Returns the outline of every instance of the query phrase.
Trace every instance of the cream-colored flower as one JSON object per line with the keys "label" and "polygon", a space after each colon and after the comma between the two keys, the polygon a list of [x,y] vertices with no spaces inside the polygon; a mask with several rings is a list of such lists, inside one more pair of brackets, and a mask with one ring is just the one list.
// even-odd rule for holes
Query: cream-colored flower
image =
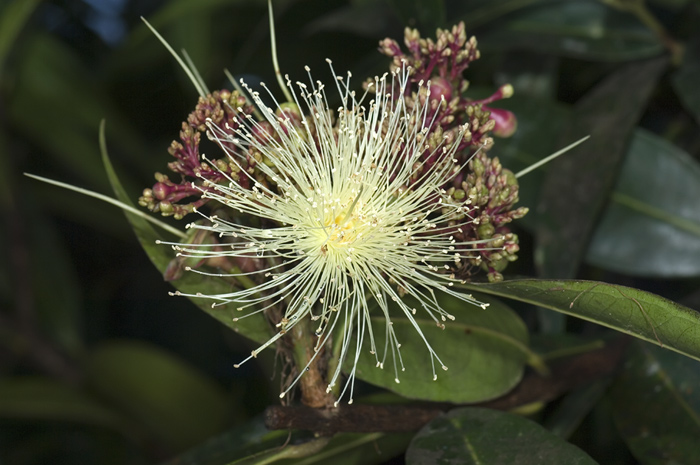
{"label": "cream-colored flower", "polygon": [[[284,316],[276,325],[278,332],[242,363],[272,344],[304,318],[316,321],[317,351],[334,335],[342,339],[339,362],[327,389],[339,382],[340,372],[350,353],[355,355],[341,399],[348,389],[351,403],[356,362],[360,356],[375,356],[377,366],[382,369],[390,353],[398,383],[400,370],[404,370],[398,340],[392,327],[391,301],[414,326],[431,355],[433,378],[437,379],[436,366],[447,369],[424,336],[413,315],[425,311],[438,325],[455,318],[440,307],[438,293],[447,293],[479,306],[486,306],[451,287],[457,280],[449,271],[463,259],[454,243],[455,228],[447,222],[458,217],[464,225],[465,205],[451,202],[442,187],[462,169],[453,152],[469,130],[465,125],[450,133],[427,155],[427,137],[433,132],[428,83],[424,84],[423,98],[409,92],[407,66],[374,80],[371,91],[359,97],[349,89],[349,80],[337,76],[331,65],[335,87],[343,104],[334,112],[329,107],[324,85],[309,78],[309,84],[286,82],[298,110],[292,115],[275,103],[271,109],[256,92],[250,92],[262,115],[264,123],[242,112],[237,127],[218,127],[210,121],[208,135],[239,168],[239,176],[248,176],[242,161],[252,152],[262,154],[264,162],[257,165],[268,181],[265,186],[251,177],[252,190],[231,179],[202,194],[233,210],[235,221],[207,216],[207,224],[192,223],[188,226],[209,231],[221,237],[226,246],[205,244],[172,244],[183,257],[257,257],[263,268],[246,274],[260,284],[226,294],[205,296],[218,302],[213,305],[235,303],[242,316],[282,307]],[[383,328],[372,327],[371,314],[382,314],[386,323]],[[376,348],[374,333],[384,330],[387,344]],[[370,354],[362,354],[363,338],[369,338]],[[410,295],[418,305],[411,306],[403,300]]]}

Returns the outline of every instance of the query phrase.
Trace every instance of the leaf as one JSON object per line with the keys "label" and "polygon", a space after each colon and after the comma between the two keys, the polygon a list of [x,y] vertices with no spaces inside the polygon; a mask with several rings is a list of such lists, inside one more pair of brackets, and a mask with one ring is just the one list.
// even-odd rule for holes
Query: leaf
{"label": "leaf", "polygon": [[[504,166],[515,173],[537,162],[558,150],[557,141],[561,139],[561,132],[566,126],[571,117],[571,110],[566,106],[549,100],[524,97],[518,96],[516,88],[516,95],[506,101],[498,102],[494,105],[510,110],[516,115],[518,122],[518,127],[513,136],[505,139],[499,139],[490,153],[498,157]],[[537,203],[546,171],[546,167],[534,171],[518,179],[520,200],[518,205],[531,207],[530,212],[523,218],[517,221],[518,225],[532,230],[536,228],[538,221],[537,211],[533,208]]]}
{"label": "leaf", "polygon": [[[197,306],[225,325],[237,332],[257,342],[264,342],[270,338],[270,329],[264,318],[260,313],[234,323],[233,319],[240,316],[231,304],[212,308],[211,301],[204,299],[192,299]],[[161,237],[146,220],[132,213],[124,212],[130,223],[142,247],[158,270],[164,274],[171,261],[175,258],[171,248],[156,243]],[[183,277],[171,283],[175,288],[184,293],[196,294],[197,292],[210,295],[227,293],[231,291],[232,285],[220,278],[209,277],[192,273],[185,273]],[[104,133],[104,123],[100,129],[100,144],[103,164],[117,199],[129,206],[134,206],[121,185],[112,165],[107,151]]]}
{"label": "leaf", "polygon": [[700,35],[696,35],[687,45],[681,66],[673,73],[671,81],[675,91],[683,104],[690,113],[695,117],[696,121],[700,124],[700,89],[697,84],[700,80]]}
{"label": "leaf", "polygon": [[659,296],[633,288],[592,281],[523,279],[490,284],[467,284],[467,288],[480,292],[507,298],[540,306],[596,323],[656,344],[700,361],[700,313]]}
{"label": "leaf", "polygon": [[639,129],[635,133],[609,203],[596,229],[586,254],[586,261],[595,266],[631,275],[662,277],[683,277],[700,275],[700,210],[697,203],[700,198],[700,166],[690,155],[663,139],[647,131]]}
{"label": "leaf", "polygon": [[596,463],[587,454],[548,431],[536,423],[525,418],[508,413],[482,408],[462,408],[453,410],[447,414],[432,421],[419,432],[411,443],[406,453],[406,464],[411,465],[430,463],[447,463],[457,465],[538,465],[547,464],[592,465]]}
{"label": "leaf", "polygon": [[700,449],[697,442],[700,434],[700,363],[647,344],[639,343],[632,347],[624,370],[616,380],[610,393],[615,421],[620,432],[634,455],[643,465],[680,464],[700,464]]}
{"label": "leaf", "polygon": [[136,432],[134,425],[121,415],[77,389],[50,379],[36,376],[6,377],[0,381],[0,417],[29,420],[62,421],[76,422],[109,428],[133,437]]}
{"label": "leaf", "polygon": [[390,5],[393,7],[400,19],[402,24],[409,25],[414,25],[411,27],[419,27],[425,33],[432,32],[438,27],[445,27],[445,9],[444,0],[413,0],[407,1],[389,0]]}
{"label": "leaf", "polygon": [[154,346],[136,342],[110,342],[93,349],[86,360],[85,370],[87,382],[91,388],[122,411],[144,424],[158,437],[175,450],[181,450],[194,445],[220,431],[226,424],[232,412],[231,403],[220,387],[191,367],[186,365]]}
{"label": "leaf", "polygon": [[[484,401],[498,397],[513,388],[521,379],[525,362],[535,355],[527,349],[528,335],[524,324],[511,309],[494,299],[489,299],[490,306],[486,310],[447,296],[440,301],[445,310],[455,315],[456,321],[445,322],[445,330],[440,329],[428,315],[417,313],[414,317],[426,339],[449,370],[444,371],[436,361],[437,380],[433,381],[430,356],[425,344],[408,319],[392,316],[393,328],[401,345],[401,356],[406,370],[398,372],[399,384],[394,381],[397,377],[391,355],[387,356],[383,369],[376,367],[376,358],[370,355],[369,337],[365,337],[365,344],[357,365],[357,378],[388,389],[408,398],[459,403]],[[374,335],[381,359],[385,342],[384,317],[374,316],[372,320],[374,327]],[[354,356],[351,352],[346,363],[346,372],[351,369]],[[397,308],[391,315],[401,313]]]}
{"label": "leaf", "polygon": [[544,181],[537,210],[541,214],[538,230],[538,242],[535,254],[540,275],[544,277],[574,278],[583,257],[597,218],[603,208],[612,188],[622,162],[627,140],[631,134],[659,77],[667,65],[667,58],[661,58],[629,65],[616,72],[599,84],[576,104],[568,131],[564,132],[564,138],[570,142],[587,135],[591,136],[590,140],[551,163]]}
{"label": "leaf", "polygon": [[601,3],[585,1],[552,2],[521,10],[509,20],[499,22],[497,27],[479,37],[480,48],[484,51],[507,49],[525,49],[542,53],[549,53],[581,59],[610,62],[635,60],[657,56],[663,52],[663,46],[655,35],[633,16],[607,7]]}
{"label": "leaf", "polygon": [[16,43],[16,39],[25,24],[38,5],[40,0],[16,0],[8,2],[4,2],[0,16],[0,75],[5,74],[1,72],[4,67],[6,58],[11,49]]}
{"label": "leaf", "polygon": [[[324,464],[332,462],[337,465],[383,463],[388,459],[404,451],[414,433],[388,434],[383,433],[363,434],[337,434],[329,441],[313,443],[314,437],[312,433],[297,431],[268,431],[264,425],[263,417],[260,416],[245,424],[208,441],[168,462],[163,465],[211,465],[269,463],[285,457],[294,458],[291,454],[311,453],[308,457],[284,463]],[[292,449],[285,451],[290,444]],[[313,447],[319,448],[314,452]]]}

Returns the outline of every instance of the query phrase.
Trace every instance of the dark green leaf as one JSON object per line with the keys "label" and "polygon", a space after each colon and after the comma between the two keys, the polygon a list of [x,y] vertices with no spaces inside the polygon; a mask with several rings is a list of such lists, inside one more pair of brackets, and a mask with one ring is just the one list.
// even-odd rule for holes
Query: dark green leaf
{"label": "dark green leaf", "polygon": [[[508,109],[516,115],[518,122],[518,127],[515,133],[509,138],[497,140],[490,154],[499,157],[504,166],[515,173],[530,166],[553,153],[560,148],[556,145],[564,128],[571,117],[570,108],[552,101],[523,97],[519,97],[516,89],[516,96],[500,103],[500,107]],[[530,212],[522,219],[518,220],[517,224],[533,230],[536,226],[538,217],[535,207],[540,194],[540,190],[547,168],[545,167],[526,174],[518,180],[520,189],[519,193],[520,201],[518,205],[526,206],[531,208]]]}
{"label": "dark green leaf", "polygon": [[0,13],[0,75],[4,66],[6,58],[10,50],[16,43],[16,38],[30,16],[37,7],[39,0],[13,0],[15,1],[5,2]]}
{"label": "dark green leaf", "polygon": [[592,465],[596,463],[584,452],[549,432],[541,426],[525,418],[505,412],[480,408],[464,408],[454,410],[432,421],[419,432],[411,443],[406,453],[406,464],[411,465],[431,463],[447,463],[457,465],[540,465],[547,464]]}
{"label": "dark green leaf", "polygon": [[672,84],[681,101],[690,113],[694,115],[696,120],[700,125],[700,86],[696,83],[700,82],[700,35],[697,35],[694,39],[689,42],[686,48],[682,64],[674,73],[672,77]]}
{"label": "dark green leaf", "polygon": [[116,430],[131,436],[136,432],[126,418],[76,388],[65,385],[47,378],[37,377],[16,377],[0,380],[0,416],[6,418],[37,420],[68,421],[100,426]]}
{"label": "dark green leaf", "polygon": [[[401,356],[406,370],[395,373],[391,355],[387,356],[383,369],[376,367],[375,357],[370,354],[369,338],[365,336],[365,344],[357,366],[357,377],[368,382],[391,390],[409,398],[437,401],[462,402],[478,402],[498,397],[514,387],[521,379],[525,363],[535,356],[527,347],[528,337],[527,331],[522,321],[511,309],[494,299],[488,299],[491,305],[485,310],[450,297],[440,301],[445,310],[455,315],[456,321],[447,321],[442,331],[428,315],[418,314],[414,316],[424,335],[442,361],[449,369],[445,372],[436,361],[437,380],[433,381],[430,355],[424,342],[408,319],[392,316],[393,327],[401,347]],[[381,317],[373,317],[374,333],[381,361],[383,357],[385,320]],[[346,370],[351,369],[352,353],[346,363]],[[401,312],[397,309],[394,314]]]}
{"label": "dark green leaf", "polygon": [[644,343],[633,346],[624,370],[615,382],[611,394],[614,417],[620,431],[635,457],[644,465],[681,464],[700,464],[700,449],[697,444],[700,436],[700,363]]}
{"label": "dark green leaf", "polygon": [[178,451],[190,447],[218,432],[224,427],[232,413],[232,406],[225,393],[213,381],[156,347],[136,342],[114,342],[94,348],[86,361],[86,375],[88,384],[103,398],[108,400],[127,414],[145,424],[157,437]]}
{"label": "dark green leaf", "polygon": [[610,384],[610,379],[599,379],[566,395],[556,407],[548,416],[543,426],[544,426],[554,434],[564,439],[568,439],[576,430],[584,419],[598,403],[605,393]]}
{"label": "dark green leaf", "polygon": [[[245,336],[260,343],[270,338],[269,326],[261,314],[242,319],[234,324],[233,317],[241,317],[236,312],[234,305],[219,306],[213,309],[210,300],[202,299],[192,299],[200,308],[222,323]],[[173,252],[168,246],[156,244],[162,238],[145,219],[129,212],[124,213],[131,224],[140,243],[152,262],[161,273],[165,273],[167,267],[175,257]],[[193,294],[200,293],[210,295],[227,293],[231,291],[232,285],[220,278],[209,277],[192,273],[185,273],[183,277],[171,282],[180,292]],[[126,205],[134,207],[131,201],[121,185],[108,156],[103,125],[100,132],[100,143],[103,163],[110,182],[117,198]]]}
{"label": "dark green leaf", "polygon": [[396,12],[400,19],[402,24],[413,27],[419,27],[425,34],[432,33],[438,27],[445,27],[445,8],[443,0],[410,0],[408,1],[388,0]]}
{"label": "dark green leaf", "polygon": [[602,210],[612,188],[624,155],[628,138],[631,134],[657,81],[667,64],[666,57],[629,65],[616,72],[598,85],[576,104],[568,131],[564,131],[564,137],[569,143],[589,134],[590,140],[563,156],[552,162],[547,172],[537,210],[541,214],[538,229],[537,264],[542,277],[574,277],[583,257],[596,220]]}
{"label": "dark green leaf", "polygon": [[643,130],[637,130],[634,136],[609,204],[591,240],[586,257],[587,262],[600,267],[632,275],[667,277],[700,276],[700,210],[697,203],[700,198],[700,165],[689,155],[660,137]]}
{"label": "dark green leaf", "polygon": [[662,346],[700,361],[700,313],[656,295],[643,291],[622,286],[590,281],[525,279],[489,284],[468,284],[469,289],[533,304],[593,322]]}
{"label": "dark green leaf", "polygon": [[[213,465],[267,463],[284,458],[293,458],[292,454],[313,453],[308,457],[284,463],[324,464],[332,462],[337,465],[346,465],[380,463],[404,451],[414,433],[388,434],[381,433],[367,434],[337,434],[330,441],[320,442],[309,442],[314,439],[312,434],[298,431],[290,433],[286,431],[268,431],[264,426],[263,417],[258,417],[250,422],[225,433],[183,454],[164,465]],[[290,444],[294,450],[284,452]],[[315,454],[313,448],[318,448]]]}
{"label": "dark green leaf", "polygon": [[662,45],[654,33],[648,29],[633,16],[610,8],[598,2],[582,1],[566,1],[562,2],[550,2],[520,11],[509,20],[499,23],[497,27],[478,38],[483,51],[491,49],[524,49],[596,61],[624,61],[641,59],[659,55],[664,51]]}

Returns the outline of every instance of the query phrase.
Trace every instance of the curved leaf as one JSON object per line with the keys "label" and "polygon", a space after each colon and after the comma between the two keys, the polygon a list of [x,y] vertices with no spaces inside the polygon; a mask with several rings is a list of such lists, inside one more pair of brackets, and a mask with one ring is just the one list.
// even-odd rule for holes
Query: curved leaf
{"label": "curved leaf", "polygon": [[110,428],[131,436],[136,432],[128,420],[110,408],[77,389],[46,378],[25,376],[0,380],[0,417],[21,419],[65,421],[77,422]]}
{"label": "curved leaf", "polygon": [[550,309],[596,323],[656,344],[700,361],[700,313],[654,294],[627,287],[599,282],[572,280],[548,280],[526,279],[487,284],[469,284],[465,287],[481,292],[529,303]]}
{"label": "curved leaf", "polygon": [[599,267],[632,275],[670,277],[693,276],[700,275],[700,210],[697,203],[700,198],[700,166],[690,155],[663,139],[647,131],[639,129],[635,133],[609,204],[593,235],[587,251],[586,261]]}
{"label": "curved leaf", "polygon": [[598,2],[575,1],[552,2],[523,10],[508,21],[504,21],[496,29],[480,36],[479,42],[482,49],[526,49],[535,51],[598,61],[626,61],[652,57],[663,53],[663,48],[658,38],[632,15],[616,11]]}
{"label": "curved leaf", "polygon": [[[535,355],[527,348],[528,338],[527,330],[521,319],[511,309],[495,300],[489,299],[490,306],[486,309],[467,304],[454,298],[446,298],[441,301],[443,308],[454,315],[457,320],[446,322],[444,330],[437,327],[434,321],[427,315],[418,314],[414,316],[427,340],[448,369],[444,372],[436,361],[437,380],[433,381],[430,355],[425,344],[411,323],[406,318],[392,317],[393,327],[401,347],[401,355],[405,371],[395,372],[391,355],[387,356],[383,369],[377,368],[375,357],[370,355],[369,337],[365,337],[365,344],[357,365],[357,378],[388,389],[409,398],[435,401],[462,402],[477,402],[495,398],[507,392],[519,382],[522,376],[525,362]],[[380,357],[385,343],[383,317],[373,317],[374,334]],[[352,368],[353,354],[349,354],[345,371]],[[393,314],[401,313],[397,309]]]}
{"label": "curved leaf", "polygon": [[685,51],[683,63],[674,73],[672,77],[672,84],[677,94],[681,101],[687,109],[695,118],[698,123],[700,123],[700,87],[696,84],[700,79],[700,35],[696,34],[688,44]]}
{"label": "curved leaf", "polygon": [[547,464],[592,465],[597,463],[581,450],[549,432],[537,423],[513,414],[482,408],[463,408],[454,410],[432,421],[419,432],[411,443],[406,453],[406,464],[411,465],[430,463],[448,463],[456,465],[538,465]]}
{"label": "curved leaf", "polygon": [[158,348],[143,343],[129,342],[114,342],[100,346],[91,352],[86,362],[86,375],[88,384],[103,397],[111,402],[133,418],[137,419],[171,447],[180,450],[196,444],[222,429],[228,421],[231,413],[231,403],[219,386],[193,369]]}
{"label": "curved leaf", "polygon": [[[232,304],[212,308],[210,300],[202,299],[192,299],[194,303],[211,316],[235,331],[257,342],[264,342],[270,338],[270,329],[263,315],[257,314],[250,317],[241,319],[234,323],[234,317],[240,317]],[[134,231],[141,245],[151,261],[161,273],[165,274],[168,267],[175,257],[173,251],[165,245],[157,245],[157,241],[162,240],[162,236],[156,232],[148,221],[132,213],[125,211],[126,216]],[[232,284],[220,278],[210,277],[186,272],[181,278],[170,282],[174,287],[183,293],[194,294],[199,293],[211,295],[227,293],[231,291]],[[103,123],[100,128],[100,144],[103,162],[108,178],[117,198],[124,204],[133,207],[131,200],[122,186],[110,161],[106,146]]]}
{"label": "curved leaf", "polygon": [[646,344],[634,344],[624,370],[616,380],[610,393],[615,421],[630,450],[643,465],[680,464],[700,464],[700,449],[697,442],[700,434],[700,366],[698,362]]}

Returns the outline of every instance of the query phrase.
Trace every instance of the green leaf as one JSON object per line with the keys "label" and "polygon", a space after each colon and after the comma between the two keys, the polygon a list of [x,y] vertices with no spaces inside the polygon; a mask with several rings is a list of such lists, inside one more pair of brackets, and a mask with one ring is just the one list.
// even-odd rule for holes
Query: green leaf
{"label": "green leaf", "polygon": [[[527,348],[528,338],[527,330],[521,319],[509,308],[495,299],[488,299],[490,306],[486,309],[465,303],[455,298],[445,296],[440,302],[445,310],[455,315],[456,321],[445,322],[445,330],[440,329],[428,315],[417,313],[414,317],[426,339],[449,370],[444,371],[436,361],[437,380],[433,381],[430,355],[424,342],[408,319],[392,316],[393,327],[401,347],[401,356],[406,370],[397,372],[400,383],[395,382],[397,377],[391,355],[387,356],[383,369],[376,367],[375,357],[370,354],[369,338],[365,336],[365,344],[357,365],[357,378],[388,389],[408,398],[459,403],[484,401],[498,397],[513,388],[521,379],[525,362],[536,356]],[[374,316],[372,320],[375,329],[374,335],[381,359],[385,342],[384,317]],[[346,371],[351,369],[355,354],[349,354],[345,367]],[[393,309],[392,315],[401,314],[399,309]]]}
{"label": "green leaf", "polygon": [[220,387],[194,369],[154,346],[136,342],[113,342],[99,346],[91,351],[86,361],[85,370],[87,382],[91,388],[122,411],[139,421],[163,441],[175,450],[181,450],[194,445],[220,431],[227,423],[232,413],[232,405]]}
{"label": "green leaf", "polygon": [[586,261],[599,267],[631,275],[663,277],[680,277],[700,275],[700,210],[697,203],[700,198],[700,166],[690,155],[663,139],[642,129],[636,131],[609,203],[596,229],[586,254]]}
{"label": "green leaf", "polygon": [[700,80],[700,35],[696,35],[688,44],[685,50],[684,58],[682,64],[672,75],[672,84],[679,98],[688,111],[695,117],[696,121],[700,124],[700,88],[697,84]]}
{"label": "green leaf", "polygon": [[[330,441],[314,442],[313,434],[299,431],[268,431],[264,425],[263,417],[260,416],[251,421],[206,442],[163,465],[210,465],[272,463],[284,458],[297,458],[293,461],[285,461],[285,463],[304,464],[320,464],[331,463],[341,465],[383,463],[388,459],[404,451],[414,433],[387,434],[383,433],[363,434],[348,433],[336,434]],[[310,454],[304,458],[298,458],[307,453]],[[286,452],[287,445],[293,448]]]}
{"label": "green leaf", "polygon": [[29,420],[42,420],[75,422],[105,427],[121,432],[132,437],[136,432],[134,425],[121,415],[78,389],[47,378],[25,376],[23,377],[10,377],[0,380],[0,417]]}
{"label": "green leaf", "polygon": [[624,370],[616,380],[610,393],[615,421],[619,430],[635,457],[644,465],[681,464],[700,464],[700,450],[698,443],[700,432],[700,363],[640,342],[632,347]]}
{"label": "green leaf", "polygon": [[40,0],[16,0],[9,2],[5,2],[0,13],[0,76],[2,73],[6,58],[10,50],[16,43],[17,37],[28,19],[39,4]]}
{"label": "green leaf", "polygon": [[[571,116],[571,110],[567,106],[548,100],[518,96],[516,87],[516,95],[509,99],[492,105],[508,109],[516,115],[518,122],[518,127],[516,131],[511,137],[497,141],[490,153],[498,157],[505,167],[515,173],[530,166],[553,153],[560,148],[557,143]],[[519,205],[530,207],[530,212],[523,218],[517,221],[518,225],[532,230],[536,227],[538,220],[537,210],[533,208],[537,203],[547,168],[546,166],[527,174],[519,179]]]}
{"label": "green leaf", "polygon": [[412,0],[408,1],[388,0],[396,12],[400,19],[402,24],[418,27],[425,33],[432,33],[437,27],[446,26],[445,21],[445,9],[444,0]]}
{"label": "green leaf", "polygon": [[521,10],[509,20],[500,22],[497,27],[479,37],[480,48],[484,51],[496,49],[526,49],[542,53],[548,53],[588,60],[617,62],[635,60],[657,56],[663,52],[663,46],[655,35],[633,16],[607,7],[600,2],[580,1],[566,1],[562,2],[552,2]]}
{"label": "green leaf", "polygon": [[538,229],[538,242],[535,254],[540,276],[545,277],[574,278],[583,258],[597,219],[604,207],[621,165],[628,140],[658,79],[667,66],[667,58],[659,58],[629,65],[617,71],[599,84],[576,104],[568,130],[564,131],[564,137],[569,143],[589,134],[591,139],[551,163],[544,181],[537,210],[541,214]]}
{"label": "green leaf", "polygon": [[432,421],[419,432],[411,443],[406,453],[406,464],[411,465],[430,463],[447,463],[457,465],[538,465],[547,464],[592,465],[596,463],[587,454],[548,431],[536,423],[527,419],[513,414],[482,408],[462,408],[453,410],[447,414]]}
{"label": "green leaf", "polygon": [[467,288],[480,292],[529,303],[550,309],[596,323],[656,344],[700,361],[700,313],[659,296],[641,290],[599,282],[570,280],[548,280],[526,279],[489,284],[468,284]]}
{"label": "green leaf", "polygon": [[[236,313],[235,306],[231,304],[212,308],[210,300],[194,298],[193,302],[204,311],[225,325],[237,332],[257,342],[264,342],[270,338],[270,328],[263,315],[259,314],[244,318],[234,324],[233,318],[242,316]],[[163,239],[145,219],[130,212],[124,212],[130,223],[142,247],[158,270],[164,274],[170,263],[175,257],[173,252],[169,247],[155,243]],[[170,282],[174,287],[183,293],[192,294],[200,293],[208,295],[221,294],[231,292],[232,284],[222,279],[190,273],[185,273],[182,278]],[[100,144],[103,164],[117,199],[129,206],[134,206],[122,186],[110,161],[106,146],[103,123],[100,129]]]}

